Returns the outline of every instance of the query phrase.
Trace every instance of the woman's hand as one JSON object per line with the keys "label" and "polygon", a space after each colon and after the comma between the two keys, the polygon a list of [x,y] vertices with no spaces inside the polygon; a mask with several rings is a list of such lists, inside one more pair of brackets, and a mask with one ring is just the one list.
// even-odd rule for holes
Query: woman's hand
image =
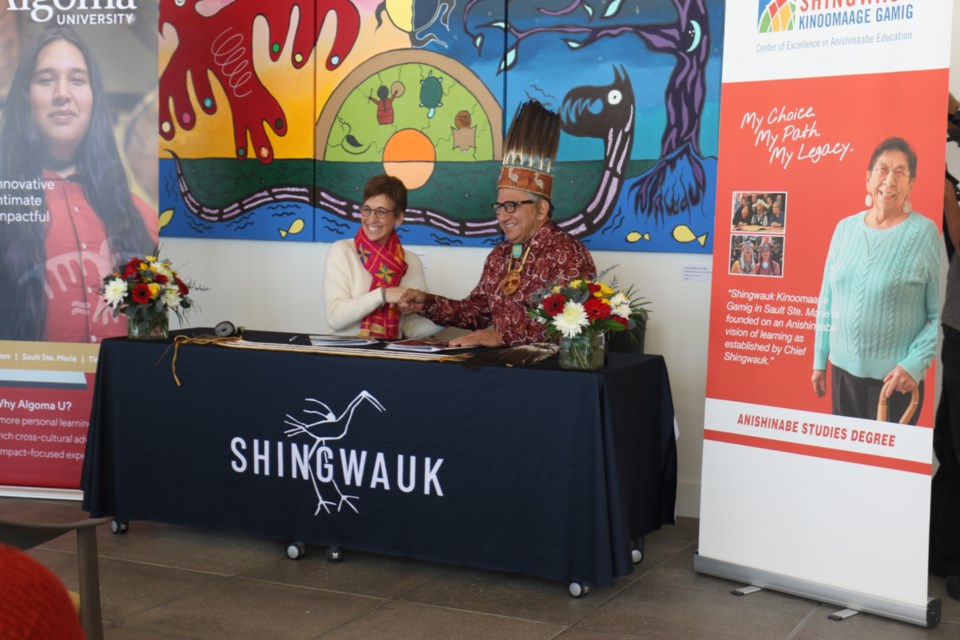
{"label": "woman's hand", "polygon": [[818,398],[822,398],[826,392],[826,371],[815,369],[813,371],[811,380],[813,385],[814,390]]}
{"label": "woman's hand", "polygon": [[504,346],[503,337],[502,333],[493,329],[484,329],[475,331],[452,339],[448,342],[451,346],[472,347],[476,346],[497,347]]}
{"label": "woman's hand", "polygon": [[884,377],[883,381],[885,385],[890,381],[893,381],[893,384],[888,385],[887,390],[886,397],[889,398],[895,390],[900,393],[912,393],[918,386],[917,382],[902,367],[898,365]]}
{"label": "woman's hand", "polygon": [[399,304],[408,289],[401,287],[386,287],[384,293],[386,302],[390,304]]}

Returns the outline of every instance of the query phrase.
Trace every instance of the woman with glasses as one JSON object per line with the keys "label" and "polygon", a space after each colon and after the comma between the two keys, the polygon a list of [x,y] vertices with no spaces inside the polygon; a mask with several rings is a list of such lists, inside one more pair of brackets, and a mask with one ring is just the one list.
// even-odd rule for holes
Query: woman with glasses
{"label": "woman with glasses", "polygon": [[939,234],[935,222],[912,210],[909,198],[916,177],[917,159],[912,147],[903,139],[894,137],[881,142],[872,154],[866,172],[866,210],[843,219],[837,225],[828,250],[818,308],[812,384],[819,398],[826,394],[826,360],[832,363],[831,388],[833,414],[877,420],[880,393],[887,398],[889,420],[896,421],[910,408],[913,391],[918,391],[919,405],[915,406],[911,424],[916,424],[923,398],[923,379],[936,353],[940,262]]}
{"label": "woman with glasses", "polygon": [[325,307],[328,325],[338,334],[387,339],[427,337],[439,331],[438,327],[422,316],[401,313],[397,305],[406,287],[427,289],[422,264],[415,254],[405,252],[394,227],[402,223],[407,204],[407,189],[399,179],[386,175],[377,175],[364,185],[360,227],[354,238],[340,240],[331,245],[326,261],[324,280]]}

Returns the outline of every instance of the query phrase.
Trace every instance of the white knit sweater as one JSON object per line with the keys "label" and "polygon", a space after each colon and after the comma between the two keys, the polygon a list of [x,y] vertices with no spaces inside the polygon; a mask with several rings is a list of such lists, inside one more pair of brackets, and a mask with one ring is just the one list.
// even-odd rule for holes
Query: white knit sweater
{"label": "white knit sweater", "polygon": [[[338,240],[331,246],[326,260],[324,276],[324,295],[327,322],[335,333],[341,335],[358,335],[363,318],[383,304],[380,289],[370,291],[372,277],[362,266],[356,252],[353,238]],[[408,314],[401,317],[400,332],[402,338],[420,338],[433,335],[441,329],[427,318],[413,314]],[[408,266],[407,271],[399,285],[426,291],[426,284],[422,264],[414,253],[405,249],[405,256]]]}

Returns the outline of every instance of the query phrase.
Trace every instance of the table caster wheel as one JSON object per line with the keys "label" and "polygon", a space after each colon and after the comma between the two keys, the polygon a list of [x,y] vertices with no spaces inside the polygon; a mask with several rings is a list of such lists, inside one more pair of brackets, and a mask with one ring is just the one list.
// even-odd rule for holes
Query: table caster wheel
{"label": "table caster wheel", "polygon": [[129,527],[128,522],[119,520],[113,519],[110,524],[110,529],[113,534],[118,535],[127,533]]}
{"label": "table caster wheel", "polygon": [[342,553],[340,547],[329,547],[326,553],[327,557],[327,561],[331,563],[338,562],[341,560]]}
{"label": "table caster wheel", "polygon": [[580,598],[586,596],[590,592],[590,588],[587,584],[575,581],[570,583],[568,589],[571,596],[575,598]]}
{"label": "table caster wheel", "polygon": [[641,536],[636,541],[631,551],[631,557],[633,564],[639,564],[644,558],[645,538]]}
{"label": "table caster wheel", "polygon": [[291,542],[286,548],[286,553],[289,559],[294,560],[300,559],[307,554],[305,545],[299,542]]}

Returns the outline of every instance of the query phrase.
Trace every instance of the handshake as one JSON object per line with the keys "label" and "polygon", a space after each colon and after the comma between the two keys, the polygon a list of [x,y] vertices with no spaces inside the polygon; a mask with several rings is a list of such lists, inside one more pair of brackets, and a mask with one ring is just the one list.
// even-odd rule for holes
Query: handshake
{"label": "handshake", "polygon": [[407,288],[402,288],[396,302],[401,313],[421,313],[426,299],[426,293],[417,289]]}

